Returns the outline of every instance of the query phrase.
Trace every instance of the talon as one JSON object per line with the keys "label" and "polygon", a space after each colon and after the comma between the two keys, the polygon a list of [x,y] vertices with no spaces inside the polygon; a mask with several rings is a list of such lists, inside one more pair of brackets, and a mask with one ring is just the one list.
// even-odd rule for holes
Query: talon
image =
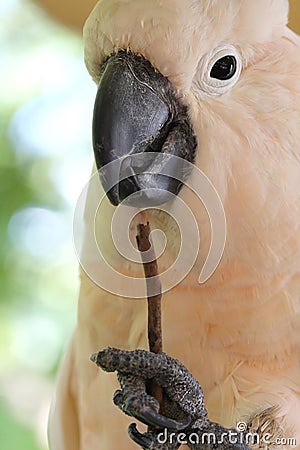
{"label": "talon", "polygon": [[97,362],[98,353],[93,353],[94,354],[91,354],[89,359],[91,359],[89,360],[96,364]]}
{"label": "talon", "polygon": [[116,406],[120,406],[123,402],[123,395],[121,390],[116,390],[113,397],[113,401]]}
{"label": "talon", "polygon": [[150,449],[152,445],[152,440],[140,433],[137,429],[137,427],[135,423],[133,423],[129,425],[128,430],[128,434],[131,439],[137,444],[144,448],[148,448]]}
{"label": "talon", "polygon": [[176,420],[166,417],[157,413],[151,409],[147,408],[135,415],[135,417],[145,424],[159,428],[167,428],[168,430],[179,431],[185,430],[191,423],[191,417],[189,416],[181,420],[176,421]]}

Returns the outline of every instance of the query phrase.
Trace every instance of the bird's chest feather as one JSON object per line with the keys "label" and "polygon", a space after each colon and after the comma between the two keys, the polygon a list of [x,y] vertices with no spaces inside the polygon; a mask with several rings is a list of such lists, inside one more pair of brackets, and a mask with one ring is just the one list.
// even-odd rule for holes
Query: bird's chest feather
{"label": "bird's chest feather", "polygon": [[[300,281],[298,262],[300,257],[299,214],[299,204],[297,194],[284,196],[275,182],[274,189],[278,194],[276,198],[260,189],[253,170],[249,170],[248,176],[229,184],[224,204],[227,221],[227,237],[224,254],[216,271],[205,284],[199,286],[198,277],[209,248],[211,237],[209,223],[202,204],[190,202],[185,189],[182,194],[183,200],[190,204],[197,219],[201,236],[199,255],[189,274],[178,286],[163,294],[163,332],[164,350],[184,363],[203,386],[210,418],[226,426],[234,426],[238,421],[249,418],[260,409],[279,404],[290,424],[299,411],[299,394],[295,388],[299,379]],[[97,287],[83,274],[79,307],[79,328],[82,332],[82,353],[88,354],[106,346],[113,346],[126,349],[147,348],[146,323],[146,299],[125,299],[111,295]],[[137,217],[130,226],[131,243],[135,241],[136,223],[149,219],[152,229],[159,228],[167,235],[168,245],[163,256],[158,259],[160,271],[165,270],[175,258],[180,246],[178,229],[165,213],[149,212],[142,217]],[[120,272],[127,275],[142,275],[141,264],[124,263],[113,246],[107,213],[105,223],[101,224],[99,237],[105,254]],[[100,388],[106,390],[104,378]],[[289,407],[286,399],[292,397]],[[286,189],[292,193],[292,188],[287,185]],[[188,243],[192,249],[194,241]]]}

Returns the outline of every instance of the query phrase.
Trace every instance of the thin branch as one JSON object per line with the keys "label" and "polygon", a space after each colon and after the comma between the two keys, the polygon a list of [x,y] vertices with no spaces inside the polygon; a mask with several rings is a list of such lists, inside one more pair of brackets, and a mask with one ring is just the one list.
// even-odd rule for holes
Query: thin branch
{"label": "thin branch", "polygon": [[[150,240],[150,235],[151,231],[149,223],[148,221],[146,225],[140,223],[137,227],[137,234],[136,238],[139,251],[140,251],[146,280],[148,303],[148,335],[149,349],[151,352],[158,353],[162,352],[162,333],[161,310],[161,301],[162,297],[161,290],[161,286],[158,275],[158,266],[153,245]],[[163,398],[163,392],[161,387],[152,381],[149,384],[149,392],[161,405]],[[149,294],[152,292],[154,286],[159,294],[152,296]],[[145,257],[145,252],[147,252],[147,261]]]}

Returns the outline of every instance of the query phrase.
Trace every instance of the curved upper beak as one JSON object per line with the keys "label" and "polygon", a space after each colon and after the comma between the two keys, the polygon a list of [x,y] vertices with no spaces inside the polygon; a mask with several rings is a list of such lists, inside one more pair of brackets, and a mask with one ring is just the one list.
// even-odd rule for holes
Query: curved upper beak
{"label": "curved upper beak", "polygon": [[145,59],[141,56],[123,51],[119,51],[108,59],[102,69],[102,74],[95,102],[93,122],[93,144],[96,162],[102,184],[111,202],[116,205],[126,199],[132,206],[141,206],[158,205],[164,203],[178,193],[182,184],[182,177],[178,174],[181,158],[190,162],[194,162],[196,139],[188,117],[187,110],[177,97],[172,84]]}

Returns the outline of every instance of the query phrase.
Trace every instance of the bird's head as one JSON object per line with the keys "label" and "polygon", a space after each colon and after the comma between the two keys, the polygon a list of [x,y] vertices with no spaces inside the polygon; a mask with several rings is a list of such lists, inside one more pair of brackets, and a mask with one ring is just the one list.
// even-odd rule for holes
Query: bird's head
{"label": "bird's head", "polygon": [[[274,43],[274,67],[278,62],[276,55],[276,36],[280,36],[287,22],[288,0],[100,0],[88,19],[84,28],[85,50],[85,59],[88,70],[98,85],[93,124],[93,141],[97,168],[112,167],[112,170],[102,171],[101,180],[111,202],[116,205],[136,191],[139,206],[161,204],[169,199],[169,193],[177,195],[182,185],[176,174],[185,167],[182,161],[194,162],[212,178],[217,173],[219,187],[232,169],[232,153],[241,149],[243,140],[255,140],[255,108],[249,113],[254,103],[263,101],[258,93],[271,88],[261,74],[266,69],[265,65],[258,66],[262,59],[266,65]],[[239,158],[235,158],[235,164],[239,164]]]}

